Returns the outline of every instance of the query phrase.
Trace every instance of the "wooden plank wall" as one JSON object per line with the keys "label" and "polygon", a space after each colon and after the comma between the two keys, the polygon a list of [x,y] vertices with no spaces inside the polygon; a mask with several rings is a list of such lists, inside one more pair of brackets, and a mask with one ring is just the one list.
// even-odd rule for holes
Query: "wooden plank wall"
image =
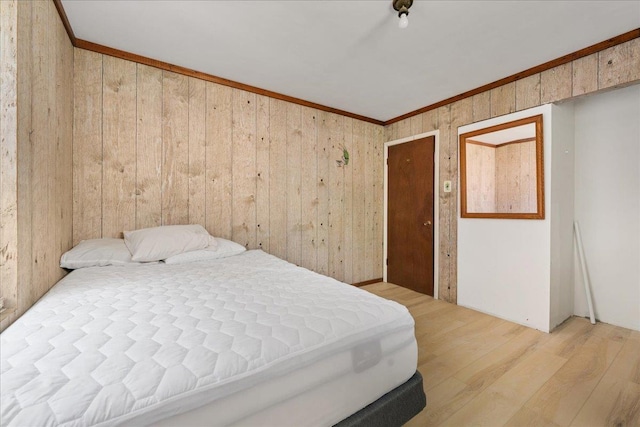
{"label": "wooden plank wall", "polygon": [[537,172],[535,141],[512,144],[496,147],[494,151],[495,159],[495,188],[496,212],[536,212],[537,206],[536,176]]}
{"label": "wooden plank wall", "polygon": [[385,127],[385,140],[389,141],[439,129],[440,157],[440,184],[445,180],[452,180],[452,193],[445,193],[441,190],[439,196],[439,235],[440,239],[439,258],[439,298],[451,302],[457,302],[457,234],[458,148],[457,127],[475,122],[552,102],[561,101],[605,90],[637,83],[640,79],[640,39],[636,38],[630,41],[514,82],[394,123]]}
{"label": "wooden plank wall", "polygon": [[[2,278],[1,295],[7,297],[12,312],[1,317],[0,329],[4,329],[34,303],[65,274],[59,267],[59,260],[62,253],[70,248],[72,243],[72,155],[73,103],[73,64],[74,50],[53,3],[47,0],[28,1],[4,0],[0,3],[1,13],[3,81],[3,107],[6,100],[4,84],[8,76],[18,76],[13,97],[16,116],[10,117],[2,108],[2,213]],[[14,44],[13,48],[5,51],[5,43],[9,38]],[[10,61],[5,62],[5,55],[11,56]],[[5,168],[5,163],[10,164],[13,169]],[[13,181],[4,179],[9,174]],[[9,237],[5,229],[12,232]]]}
{"label": "wooden plank wall", "polygon": [[468,212],[496,212],[496,186],[497,177],[496,168],[496,148],[483,145],[467,143],[466,148],[467,206]]}
{"label": "wooden plank wall", "polygon": [[[383,127],[377,125],[201,80],[81,49],[75,49],[75,79],[73,167],[73,242],[89,238],[121,236],[122,231],[165,224],[199,223],[214,235],[236,241],[251,249],[260,248],[291,262],[353,284],[382,277],[382,169]],[[349,166],[338,167],[336,160],[341,158],[343,145],[351,155]]]}
{"label": "wooden plank wall", "polygon": [[16,37],[18,25],[18,5],[16,1],[2,1],[0,5],[0,71],[1,75],[0,96],[0,140],[1,144],[0,157],[0,296],[7,299],[6,305],[14,308],[17,300],[18,255],[18,221],[17,208],[18,186],[18,116],[17,101],[19,96],[17,72],[18,64],[18,38]]}

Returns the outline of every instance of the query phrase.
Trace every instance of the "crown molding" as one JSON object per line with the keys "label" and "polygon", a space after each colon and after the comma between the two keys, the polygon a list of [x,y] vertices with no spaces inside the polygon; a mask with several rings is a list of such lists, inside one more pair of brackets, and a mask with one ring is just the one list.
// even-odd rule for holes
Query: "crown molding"
{"label": "crown molding", "polygon": [[103,54],[155,67],[164,70],[186,75],[230,87],[320,110],[345,116],[382,126],[386,126],[414,116],[469,97],[530,76],[539,73],[640,37],[640,28],[630,31],[523,71],[454,96],[385,121],[379,120],[297,98],[226,79],[217,76],[172,64],[124,51],[76,38],[63,7],[61,0],[52,0],[58,12],[73,46]]}
{"label": "crown molding", "polygon": [[219,77],[206,73],[135,54],[79,39],[77,39],[76,47],[134,62],[150,66],[164,70],[192,77],[241,90],[281,100],[311,108],[341,115],[363,121],[373,123],[377,125],[384,125],[383,121],[378,120],[342,110],[330,107],[271,91]]}
{"label": "crown molding", "polygon": [[388,120],[384,122],[385,126],[440,107],[498,87],[539,73],[606,49],[640,37],[640,28],[638,28],[612,38],[555,59],[504,78],[435,103]]}

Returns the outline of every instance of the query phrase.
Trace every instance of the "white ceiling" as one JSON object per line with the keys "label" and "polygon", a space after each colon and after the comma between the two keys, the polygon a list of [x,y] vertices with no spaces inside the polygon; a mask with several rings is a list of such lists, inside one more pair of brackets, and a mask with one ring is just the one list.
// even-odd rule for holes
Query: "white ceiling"
{"label": "white ceiling", "polygon": [[77,38],[174,64],[283,94],[380,120],[387,120],[478,87],[640,27],[640,1],[415,1],[410,10],[408,29],[400,30],[390,0],[356,1],[325,0],[321,1],[245,1],[61,0]]}

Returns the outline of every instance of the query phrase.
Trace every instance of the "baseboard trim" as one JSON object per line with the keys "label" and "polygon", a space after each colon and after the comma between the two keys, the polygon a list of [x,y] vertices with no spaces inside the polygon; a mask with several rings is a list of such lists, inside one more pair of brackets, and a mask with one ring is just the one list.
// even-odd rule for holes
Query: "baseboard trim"
{"label": "baseboard trim", "polygon": [[383,281],[383,278],[377,278],[370,280],[356,283],[352,283],[353,286],[359,287],[371,284],[378,283]]}

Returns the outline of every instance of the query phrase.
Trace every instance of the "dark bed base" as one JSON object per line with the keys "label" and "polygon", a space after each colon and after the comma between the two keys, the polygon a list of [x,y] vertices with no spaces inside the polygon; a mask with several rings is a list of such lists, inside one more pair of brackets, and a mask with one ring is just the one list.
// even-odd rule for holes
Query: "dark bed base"
{"label": "dark bed base", "polygon": [[426,405],[426,396],[424,392],[422,376],[417,370],[414,375],[405,383],[392,390],[374,402],[347,418],[335,425],[335,427],[400,427],[421,411]]}

